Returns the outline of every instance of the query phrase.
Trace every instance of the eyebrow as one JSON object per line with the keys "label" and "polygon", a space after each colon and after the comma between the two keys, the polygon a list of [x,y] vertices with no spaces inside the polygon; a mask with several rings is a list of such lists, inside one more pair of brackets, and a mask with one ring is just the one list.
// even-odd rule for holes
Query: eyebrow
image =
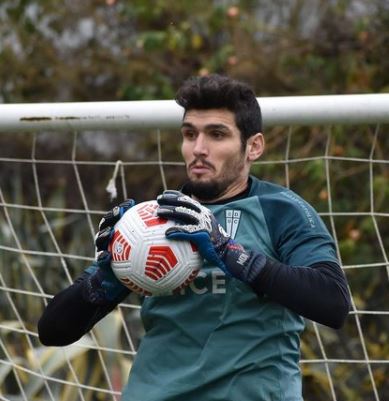
{"label": "eyebrow", "polygon": [[[219,124],[215,123],[216,124],[208,124],[204,126],[205,131],[206,130],[219,129],[225,131],[230,131],[230,128],[227,126],[223,124]],[[181,128],[193,128],[197,129],[197,127],[191,123],[187,122],[183,122],[181,126]]]}

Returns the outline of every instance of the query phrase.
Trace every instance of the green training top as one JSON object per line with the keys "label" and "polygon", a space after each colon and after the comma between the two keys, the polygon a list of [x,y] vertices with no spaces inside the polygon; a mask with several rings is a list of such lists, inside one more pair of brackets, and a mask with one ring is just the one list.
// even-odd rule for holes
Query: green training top
{"label": "green training top", "polygon": [[[141,313],[146,333],[141,343],[122,397],[122,401],[302,401],[299,362],[299,335],[304,327],[303,318],[286,308],[263,297],[258,297],[248,285],[227,276],[217,267],[205,265],[196,279],[178,295],[144,298]],[[313,208],[293,192],[283,187],[251,177],[251,187],[247,197],[219,205],[207,205],[219,222],[232,237],[246,248],[256,250],[295,268],[325,261],[337,262],[334,243],[325,226]]]}

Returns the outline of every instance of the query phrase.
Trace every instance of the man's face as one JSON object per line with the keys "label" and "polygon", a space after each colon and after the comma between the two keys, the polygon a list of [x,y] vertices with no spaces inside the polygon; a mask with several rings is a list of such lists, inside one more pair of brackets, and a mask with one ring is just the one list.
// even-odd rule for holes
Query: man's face
{"label": "man's face", "polygon": [[193,195],[203,201],[217,200],[235,195],[245,189],[250,167],[246,150],[242,148],[240,131],[236,125],[234,114],[227,109],[212,109],[208,110],[189,110],[185,115],[181,129],[183,139],[182,146],[182,153],[186,166],[190,189]]}

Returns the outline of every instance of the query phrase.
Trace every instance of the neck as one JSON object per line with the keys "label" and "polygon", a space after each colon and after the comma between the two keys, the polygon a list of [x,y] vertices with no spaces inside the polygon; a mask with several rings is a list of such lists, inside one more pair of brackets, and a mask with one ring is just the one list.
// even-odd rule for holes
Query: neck
{"label": "neck", "polygon": [[250,178],[246,177],[244,179],[237,181],[233,183],[224,191],[218,196],[212,199],[203,200],[198,198],[193,195],[192,196],[194,199],[202,203],[208,204],[219,203],[227,199],[230,199],[236,197],[241,194],[246,192],[248,190],[249,184],[249,179]]}

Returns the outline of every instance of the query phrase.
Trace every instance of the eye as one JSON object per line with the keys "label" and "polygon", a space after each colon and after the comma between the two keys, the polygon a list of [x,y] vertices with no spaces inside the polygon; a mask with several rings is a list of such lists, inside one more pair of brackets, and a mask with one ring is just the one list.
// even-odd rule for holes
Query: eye
{"label": "eye", "polygon": [[181,131],[182,133],[183,139],[189,140],[193,140],[195,139],[197,135],[196,131],[188,129],[186,129]]}
{"label": "eye", "polygon": [[223,139],[226,135],[224,131],[220,130],[212,130],[210,133],[210,134],[214,139],[219,140]]}

